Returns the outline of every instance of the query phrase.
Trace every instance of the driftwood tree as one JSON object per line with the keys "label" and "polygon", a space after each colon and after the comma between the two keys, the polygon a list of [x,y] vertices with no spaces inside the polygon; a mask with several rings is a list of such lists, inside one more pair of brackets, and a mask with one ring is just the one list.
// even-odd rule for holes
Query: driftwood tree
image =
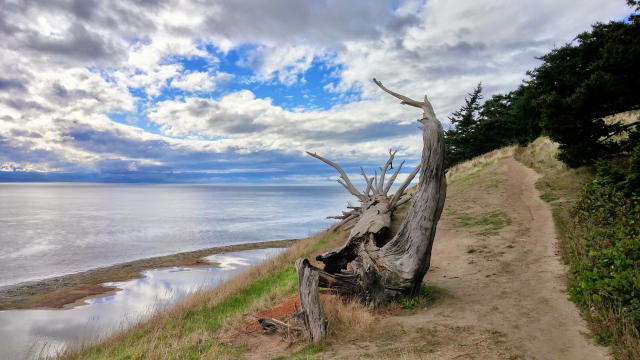
{"label": "driftwood tree", "polygon": [[[341,225],[353,219],[355,223],[346,242],[341,248],[319,255],[316,259],[325,264],[323,269],[314,266],[306,259],[297,259],[296,264],[299,280],[300,299],[302,308],[297,318],[313,342],[321,341],[326,336],[326,323],[319,300],[318,287],[324,288],[338,294],[356,298],[365,304],[375,307],[415,294],[419,289],[423,278],[429,267],[432,247],[437,224],[443,208],[446,194],[446,183],[444,163],[444,136],[442,126],[436,118],[432,106],[425,95],[424,101],[417,101],[389,90],[374,78],[373,80],[382,90],[401,100],[401,104],[417,107],[424,112],[420,120],[423,139],[423,146],[421,162],[392,196],[387,195],[391,185],[399,173],[401,164],[385,185],[386,172],[392,163],[395,153],[390,151],[390,157],[378,176],[370,178],[362,171],[366,181],[366,188],[362,193],[356,189],[344,171],[336,164],[315,154],[308,153],[333,167],[340,173],[339,183],[360,200],[360,206],[355,206],[337,218],[343,219]],[[420,169],[418,190],[413,197],[411,206],[398,232],[391,238],[383,236],[390,224],[391,212],[400,204],[410,200],[403,192]]]}
{"label": "driftwood tree", "polygon": [[387,170],[392,166],[396,152],[389,149],[389,158],[383,167],[380,167],[380,178],[375,170],[373,177],[368,177],[363,168],[359,168],[366,183],[365,189],[361,192],[357,190],[341,167],[333,162],[313,153],[306,153],[322,161],[335,168],[341,176],[337,181],[359,200],[360,206],[348,206],[349,211],[343,211],[341,215],[327,217],[343,220],[333,227],[334,229],[340,228],[349,221],[354,220],[348,240],[343,247],[330,251],[316,258],[325,263],[324,272],[335,273],[345,269],[347,264],[352,261],[355,254],[353,250],[362,243],[371,243],[380,248],[384,243],[384,236],[389,228],[391,220],[391,215],[396,208],[410,200],[411,196],[404,194],[406,189],[420,169],[420,164],[412,171],[394,194],[388,195],[389,191],[402,168],[404,161],[397,166],[394,172],[385,184]]}

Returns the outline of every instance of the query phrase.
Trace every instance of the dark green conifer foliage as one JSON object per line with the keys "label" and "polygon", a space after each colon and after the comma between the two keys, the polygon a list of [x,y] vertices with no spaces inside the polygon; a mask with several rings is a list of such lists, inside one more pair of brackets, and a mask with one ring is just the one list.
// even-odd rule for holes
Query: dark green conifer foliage
{"label": "dark green conifer foliage", "polygon": [[579,34],[573,43],[554,50],[542,57],[544,63],[532,73],[539,98],[537,102],[541,109],[541,121],[551,138],[560,144],[560,159],[570,166],[579,166],[591,163],[595,160],[631,150],[634,144],[619,139],[616,135],[634,131],[640,120],[625,124],[604,122],[604,117],[621,112],[640,108],[640,42],[640,18],[631,16],[631,23],[615,22],[594,25],[592,31]]}
{"label": "dark green conifer foliage", "polygon": [[453,165],[474,156],[475,152],[474,146],[468,143],[474,136],[479,117],[480,112],[482,108],[480,101],[482,100],[482,87],[480,82],[476,87],[465,99],[465,104],[448,118],[454,128],[445,131],[446,156],[445,157],[447,166]]}

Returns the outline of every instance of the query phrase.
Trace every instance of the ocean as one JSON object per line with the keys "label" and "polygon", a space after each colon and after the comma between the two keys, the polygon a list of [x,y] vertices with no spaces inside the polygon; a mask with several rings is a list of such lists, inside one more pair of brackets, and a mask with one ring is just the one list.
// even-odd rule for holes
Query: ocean
{"label": "ocean", "polygon": [[47,278],[149,257],[233,244],[305,237],[328,227],[332,221],[325,216],[339,214],[348,201],[356,202],[354,198],[338,185],[330,186],[265,186],[113,184],[79,183],[0,183],[0,286]]}

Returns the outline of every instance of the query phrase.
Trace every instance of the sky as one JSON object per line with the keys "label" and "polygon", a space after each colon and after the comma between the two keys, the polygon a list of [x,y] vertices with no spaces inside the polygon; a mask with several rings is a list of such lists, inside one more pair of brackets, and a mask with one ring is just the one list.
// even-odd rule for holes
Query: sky
{"label": "sky", "polygon": [[296,184],[325,184],[336,178],[335,170],[303,153],[310,150],[341,164],[355,181],[362,165],[369,174],[386,161],[390,147],[397,151],[396,161],[406,160],[406,174],[419,163],[421,138],[416,119],[421,116],[418,109],[404,107],[371,83],[374,76],[391,89],[419,100],[427,93],[441,122],[447,127],[449,114],[461,106],[467,93],[482,81],[485,98],[515,89],[539,62],[538,57],[571,41],[593,23],[624,19],[631,11],[624,1],[506,0],[445,1],[245,0],[190,1],[0,0],[0,181],[59,181]]}

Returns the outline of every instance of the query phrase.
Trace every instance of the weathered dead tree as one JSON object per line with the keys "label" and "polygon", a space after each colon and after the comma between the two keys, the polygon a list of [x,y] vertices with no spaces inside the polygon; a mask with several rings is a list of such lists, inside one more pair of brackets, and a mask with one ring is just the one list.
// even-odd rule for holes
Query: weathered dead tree
{"label": "weathered dead tree", "polygon": [[[342,219],[342,224],[354,219],[354,225],[346,242],[342,247],[318,256],[316,260],[324,263],[324,269],[313,266],[307,259],[300,259],[296,262],[302,311],[298,317],[303,319],[301,326],[305,328],[310,340],[314,342],[322,341],[326,335],[326,323],[318,297],[318,288],[324,288],[335,293],[355,298],[370,306],[375,307],[413,295],[417,292],[430,265],[431,252],[437,224],[443,208],[446,194],[446,181],[444,163],[444,138],[443,129],[436,117],[432,107],[426,96],[423,101],[417,101],[389,90],[374,78],[373,80],[382,90],[401,100],[401,104],[421,108],[424,116],[417,121],[422,123],[423,148],[421,161],[392,197],[387,195],[403,164],[399,166],[385,185],[386,173],[396,153],[392,151],[378,178],[377,171],[371,179],[362,171],[366,184],[365,190],[361,192],[355,188],[345,172],[336,164],[315,154],[308,153],[336,169],[341,174],[338,182],[359,199],[361,206],[351,206],[350,210],[335,218]],[[420,169],[418,190],[411,199],[412,204],[397,234],[387,241],[383,235],[390,225],[392,211],[400,204],[410,200],[403,192]]]}
{"label": "weathered dead tree", "polygon": [[380,178],[375,171],[373,177],[368,177],[361,166],[361,175],[365,178],[366,188],[361,192],[355,188],[347,175],[337,164],[314,153],[306,152],[310,155],[322,161],[335,168],[341,176],[337,181],[359,200],[361,206],[347,206],[351,211],[343,211],[341,215],[327,217],[343,220],[333,227],[338,229],[348,222],[355,219],[348,240],[342,247],[321,255],[316,259],[325,262],[325,271],[335,273],[345,269],[347,264],[353,260],[354,250],[360,243],[368,241],[373,242],[379,247],[383,245],[384,236],[389,228],[391,221],[391,215],[396,208],[408,201],[411,197],[403,193],[421,168],[419,164],[409,175],[394,194],[390,195],[388,193],[403,166],[404,161],[397,166],[394,173],[385,184],[386,172],[389,168],[397,152],[389,150],[389,158],[384,166],[380,168]]}

